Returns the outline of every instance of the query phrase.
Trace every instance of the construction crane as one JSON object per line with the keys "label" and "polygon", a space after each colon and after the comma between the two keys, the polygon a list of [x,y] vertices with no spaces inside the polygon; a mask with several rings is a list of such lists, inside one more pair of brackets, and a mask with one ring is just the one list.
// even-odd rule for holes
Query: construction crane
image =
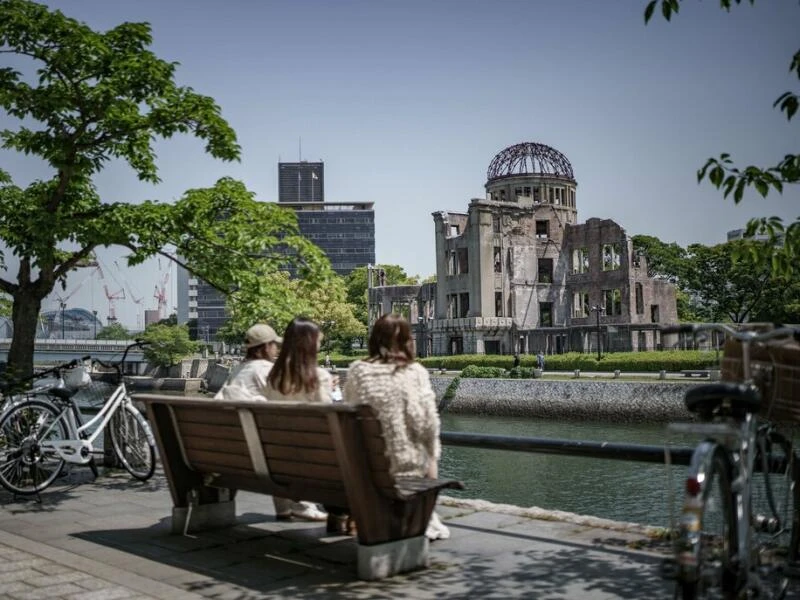
{"label": "construction crane", "polygon": [[154,297],[157,301],[158,316],[159,320],[166,318],[167,295],[166,288],[169,278],[170,273],[168,269],[162,277],[159,283],[155,287]]}
{"label": "construction crane", "polygon": [[137,307],[137,329],[141,329],[142,325],[142,317],[141,304],[144,297],[143,296],[138,298],[135,296],[128,281],[125,281],[126,286],[131,299]]}
{"label": "construction crane", "polygon": [[109,325],[117,322],[117,319],[115,311],[115,301],[121,299],[125,299],[125,293],[124,288],[119,290],[115,293],[111,293],[108,288],[107,284],[104,284],[104,291],[109,304],[107,321]]}
{"label": "construction crane", "polygon": [[97,270],[100,275],[100,279],[104,281],[103,288],[109,305],[107,319],[107,323],[110,325],[117,322],[115,307],[115,302],[120,299],[125,299],[125,293],[124,288],[122,288],[116,292],[111,293],[105,281],[105,277],[102,269],[98,263]]}

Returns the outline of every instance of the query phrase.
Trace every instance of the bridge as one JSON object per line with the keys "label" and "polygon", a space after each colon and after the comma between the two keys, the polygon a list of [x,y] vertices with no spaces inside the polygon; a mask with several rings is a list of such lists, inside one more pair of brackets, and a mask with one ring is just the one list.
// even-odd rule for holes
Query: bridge
{"label": "bridge", "polygon": [[[35,343],[34,356],[34,363],[46,365],[65,362],[81,356],[89,355],[107,361],[119,360],[126,348],[133,340],[105,340],[83,339],[37,339]],[[11,338],[0,338],[0,362],[7,361],[11,342]],[[127,358],[132,362],[141,362],[145,359],[140,348],[135,348],[130,351]]]}

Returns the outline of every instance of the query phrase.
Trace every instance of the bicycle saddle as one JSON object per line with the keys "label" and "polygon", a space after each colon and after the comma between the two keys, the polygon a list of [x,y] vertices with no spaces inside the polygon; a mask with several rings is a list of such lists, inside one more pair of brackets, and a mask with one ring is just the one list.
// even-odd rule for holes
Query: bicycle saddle
{"label": "bicycle saddle", "polygon": [[75,394],[77,390],[72,390],[65,388],[58,387],[60,388],[52,388],[47,392],[51,395],[61,400],[67,401]]}
{"label": "bicycle saddle", "polygon": [[710,414],[721,406],[724,401],[729,401],[731,411],[735,413],[743,411],[748,413],[758,411],[761,403],[760,391],[754,386],[741,383],[723,382],[708,384],[700,385],[687,391],[685,395],[685,405],[690,412]]}

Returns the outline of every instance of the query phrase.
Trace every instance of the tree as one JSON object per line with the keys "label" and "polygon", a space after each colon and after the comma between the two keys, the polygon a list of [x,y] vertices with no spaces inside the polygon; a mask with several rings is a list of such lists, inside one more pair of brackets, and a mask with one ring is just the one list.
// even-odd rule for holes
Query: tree
{"label": "tree", "polygon": [[698,316],[707,321],[732,321],[736,323],[751,321],[756,313],[763,315],[775,308],[770,308],[772,300],[786,286],[786,280],[773,278],[769,265],[749,259],[748,246],[765,243],[747,240],[737,240],[709,247],[697,243],[688,247],[688,263],[685,277],[682,281],[682,288],[688,292]]}
{"label": "tree", "polygon": [[177,363],[182,359],[193,354],[199,350],[201,344],[189,339],[188,328],[184,325],[166,325],[158,323],[148,326],[140,338],[148,344],[143,347],[143,354],[146,360],[156,366],[167,367]]}
{"label": "tree", "polygon": [[101,340],[127,340],[133,337],[129,331],[129,330],[119,323],[113,323],[106,326],[97,333],[96,339]]}
{"label": "tree", "polygon": [[0,317],[11,317],[12,302],[10,297],[4,294],[0,294]]}
{"label": "tree", "polygon": [[[240,151],[235,134],[212,99],[175,84],[175,64],[159,59],[148,48],[152,42],[150,26],[145,23],[124,23],[103,33],[29,0],[0,0],[0,52],[12,55],[27,68],[24,73],[9,67],[0,68],[0,104],[9,116],[20,120],[17,128],[0,131],[3,147],[41,158],[54,171],[51,179],[34,181],[25,188],[14,185],[10,175],[0,170],[0,239],[19,261],[16,279],[0,278],[0,291],[11,295],[14,332],[8,359],[21,373],[32,373],[35,330],[43,299],[99,246],[120,245],[129,248],[128,265],[139,264],[158,253],[173,260],[226,294],[254,273],[270,275],[293,264],[310,281],[325,282],[330,269],[322,252],[299,235],[294,212],[257,202],[243,184],[223,177],[213,188],[188,190],[174,206],[145,201],[141,204],[103,203],[91,180],[112,159],[125,161],[143,181],[158,183],[153,141],[186,132],[204,141],[207,154],[225,161],[239,160]],[[7,268],[4,254],[0,253],[0,268]]]}
{"label": "tree", "polygon": [[675,242],[665,243],[653,236],[643,235],[633,235],[632,242],[634,253],[640,252],[645,256],[647,263],[647,277],[677,281],[681,276],[685,267],[686,251]]}
{"label": "tree", "polygon": [[240,342],[246,329],[255,323],[262,322],[270,324],[278,331],[282,331],[295,316],[303,315],[314,320],[324,328],[326,337],[334,339],[358,337],[366,334],[366,327],[356,318],[352,305],[348,303],[344,281],[333,273],[322,283],[303,278],[290,279],[288,273],[280,272],[269,275],[252,274],[243,280],[237,290],[229,295],[226,308],[230,318],[220,331],[219,337],[230,343]]}
{"label": "tree", "polygon": [[[709,158],[697,173],[698,183],[706,179],[718,189],[722,189],[725,199],[732,195],[734,202],[738,204],[742,199],[746,188],[753,188],[765,199],[770,190],[782,193],[785,186],[800,183],[800,154],[787,154],[772,167],[762,168],[751,165],[743,168],[736,167],[729,153],[723,153],[717,158]],[[779,217],[764,217],[750,220],[746,229],[746,237],[752,237],[758,234],[767,236],[769,243],[742,250],[750,252],[757,262],[769,264],[775,274],[791,276],[793,272],[800,271],[797,262],[800,257],[800,217],[788,225]],[[790,122],[800,107],[800,98],[793,91],[785,91],[774,101],[773,106],[783,112]],[[682,0],[660,0],[662,16],[668,21],[679,12]],[[800,49],[790,58],[789,71],[800,79]],[[644,15],[645,23],[649,23],[660,1],[652,0],[646,6]],[[743,0],[720,0],[721,7],[729,12],[734,3],[741,4]],[[751,5],[756,0],[748,0]]]}

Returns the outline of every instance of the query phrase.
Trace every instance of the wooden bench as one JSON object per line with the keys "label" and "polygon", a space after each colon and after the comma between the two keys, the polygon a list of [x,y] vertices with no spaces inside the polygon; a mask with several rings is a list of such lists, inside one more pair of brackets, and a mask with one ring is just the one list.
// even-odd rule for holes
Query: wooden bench
{"label": "wooden bench", "polygon": [[153,427],[173,501],[172,529],[175,534],[235,524],[235,492],[243,490],[349,508],[358,530],[358,577],[372,580],[428,565],[428,542],[424,532],[441,489],[464,487],[459,481],[391,477],[381,425],[371,407],[336,404],[308,404],[277,402],[230,402],[199,398],[138,394],[135,399],[144,402]]}

